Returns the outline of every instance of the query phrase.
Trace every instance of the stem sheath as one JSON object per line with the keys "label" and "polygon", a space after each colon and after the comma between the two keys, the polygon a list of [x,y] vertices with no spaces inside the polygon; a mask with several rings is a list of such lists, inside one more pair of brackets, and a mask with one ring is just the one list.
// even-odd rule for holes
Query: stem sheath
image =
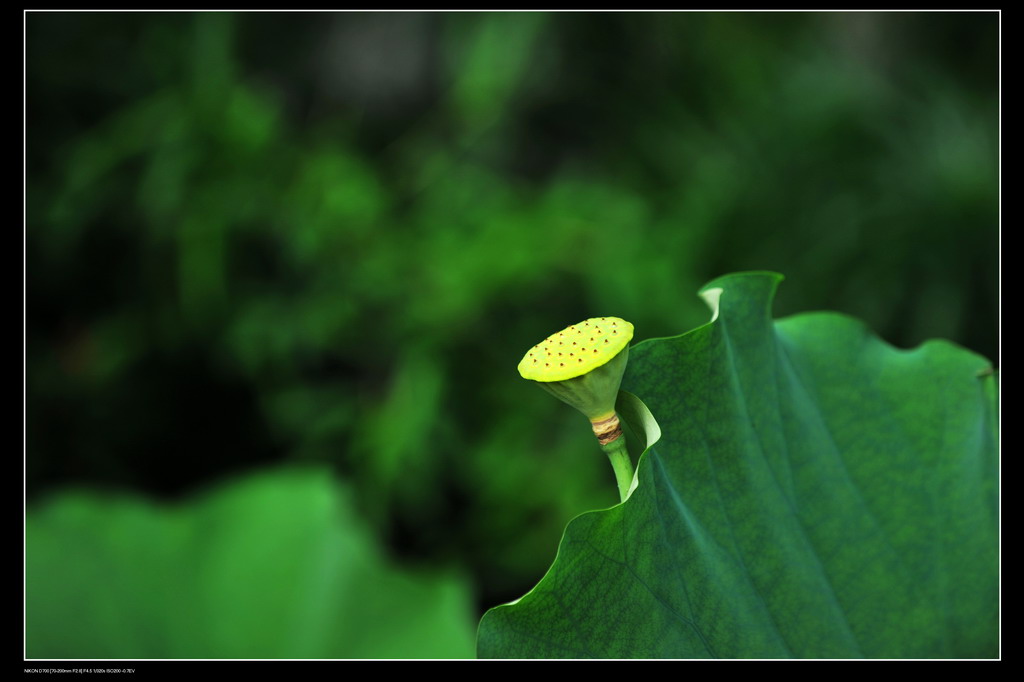
{"label": "stem sheath", "polygon": [[621,435],[614,440],[600,446],[607,455],[614,471],[619,491],[621,503],[625,501],[631,487],[634,474],[633,466],[628,452],[626,448],[625,437]]}

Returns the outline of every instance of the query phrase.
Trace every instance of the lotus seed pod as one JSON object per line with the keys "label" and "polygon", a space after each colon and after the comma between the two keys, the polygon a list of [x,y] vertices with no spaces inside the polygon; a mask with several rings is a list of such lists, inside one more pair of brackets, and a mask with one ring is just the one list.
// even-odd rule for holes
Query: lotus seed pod
{"label": "lotus seed pod", "polygon": [[628,359],[628,344],[633,335],[633,324],[615,316],[584,320],[550,336],[527,352],[517,367],[522,377],[539,383],[541,387],[586,415],[601,444],[605,445],[622,434],[614,409],[619,387]]}

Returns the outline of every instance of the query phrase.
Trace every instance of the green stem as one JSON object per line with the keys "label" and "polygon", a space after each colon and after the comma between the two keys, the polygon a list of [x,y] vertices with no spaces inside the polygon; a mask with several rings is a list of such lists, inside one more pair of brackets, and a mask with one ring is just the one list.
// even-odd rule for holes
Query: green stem
{"label": "green stem", "polygon": [[632,463],[628,452],[626,448],[625,437],[621,435],[613,441],[605,445],[600,446],[609,458],[616,477],[621,502],[625,502],[631,486],[634,474]]}

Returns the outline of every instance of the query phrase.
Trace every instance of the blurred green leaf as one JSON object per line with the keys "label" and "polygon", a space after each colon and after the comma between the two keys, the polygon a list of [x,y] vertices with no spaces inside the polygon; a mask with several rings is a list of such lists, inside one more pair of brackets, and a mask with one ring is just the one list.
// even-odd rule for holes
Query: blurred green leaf
{"label": "blurred green leaf", "polygon": [[417,574],[394,567],[380,552],[351,509],[348,494],[321,471],[295,470],[260,475],[217,489],[186,505],[162,506],[137,499],[82,492],[68,492],[28,511],[26,534],[26,656],[34,658],[453,658],[473,656],[472,609],[466,585],[450,576]]}
{"label": "blurred green leaf", "polygon": [[544,14],[529,12],[517,13],[493,13],[475,17],[469,27],[468,44],[452,59],[456,78],[451,96],[456,107],[472,128],[488,124],[509,109],[510,99],[528,72],[533,52],[533,45],[547,20]]}
{"label": "blurred green leaf", "polygon": [[[773,323],[769,311],[780,275],[748,272],[716,279],[701,290],[717,312],[712,322],[680,336],[635,345],[623,386],[643,397],[665,433],[643,456],[638,467],[639,486],[627,501],[608,510],[583,514],[568,525],[553,566],[538,586],[517,602],[490,610],[481,621],[477,652],[483,657],[964,658],[998,656],[997,451],[991,366],[984,358],[943,341],[931,341],[912,351],[894,350],[857,321],[834,313],[803,314]],[[627,424],[637,420],[624,410]]]}

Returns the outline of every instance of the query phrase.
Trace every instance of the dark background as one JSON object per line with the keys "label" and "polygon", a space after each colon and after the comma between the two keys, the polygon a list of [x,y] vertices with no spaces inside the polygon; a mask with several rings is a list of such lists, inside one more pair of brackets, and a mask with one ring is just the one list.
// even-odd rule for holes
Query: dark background
{"label": "dark background", "polygon": [[527,348],[557,329],[589,316],[618,315],[636,324],[636,340],[681,333],[705,322],[709,313],[694,293],[706,280],[731,271],[768,268],[785,274],[775,315],[828,308],[859,317],[888,342],[905,349],[941,336],[998,361],[998,13],[47,13],[26,14],[27,226],[27,493],[29,502],[70,485],[177,500],[201,486],[281,462],[324,462],[355,488],[360,512],[396,559],[409,565],[458,566],[471,582],[480,610],[522,595],[544,574],[566,522],[578,512],[617,503],[614,480],[582,417],[518,377],[515,367]]}

